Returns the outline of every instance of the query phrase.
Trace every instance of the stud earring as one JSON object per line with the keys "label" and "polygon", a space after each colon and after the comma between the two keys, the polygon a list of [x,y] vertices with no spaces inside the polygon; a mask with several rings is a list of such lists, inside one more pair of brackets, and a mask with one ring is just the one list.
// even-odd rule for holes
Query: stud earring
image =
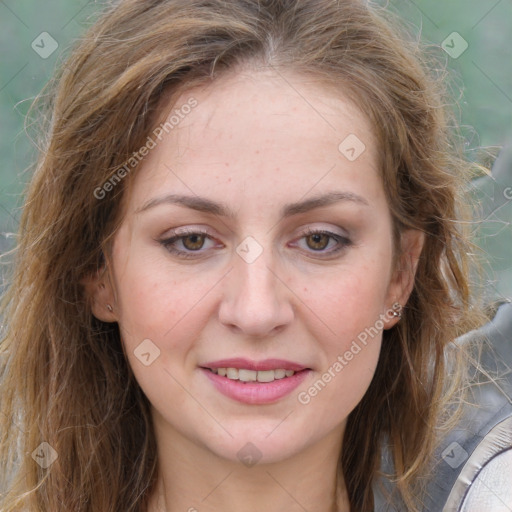
{"label": "stud earring", "polygon": [[400,319],[401,319],[402,315],[402,311],[403,307],[400,303],[397,302],[393,304],[392,309],[392,313],[393,317]]}
{"label": "stud earring", "polygon": [[106,305],[106,306],[109,311],[109,312],[113,312],[113,309],[111,305],[109,304]]}

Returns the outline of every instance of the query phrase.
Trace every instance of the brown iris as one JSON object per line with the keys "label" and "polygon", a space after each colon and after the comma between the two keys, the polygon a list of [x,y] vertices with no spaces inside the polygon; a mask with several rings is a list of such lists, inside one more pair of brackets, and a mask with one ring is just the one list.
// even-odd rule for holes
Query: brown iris
{"label": "brown iris", "polygon": [[[321,233],[312,234],[307,236],[307,243],[309,248],[316,250],[323,250],[328,244],[330,236],[326,234]],[[312,244],[308,243],[312,240]]]}
{"label": "brown iris", "polygon": [[205,235],[201,234],[191,234],[183,237],[182,242],[185,248],[189,250],[197,250],[202,248],[205,239]]}

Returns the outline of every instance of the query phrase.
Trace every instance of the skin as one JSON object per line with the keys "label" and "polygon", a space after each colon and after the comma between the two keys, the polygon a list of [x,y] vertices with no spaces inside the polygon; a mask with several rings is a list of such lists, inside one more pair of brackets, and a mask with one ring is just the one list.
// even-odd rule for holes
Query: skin
{"label": "skin", "polygon": [[[336,468],[347,417],[363,397],[374,374],[381,345],[381,329],[307,405],[298,402],[299,392],[306,392],[348,349],[360,333],[373,325],[396,301],[406,304],[423,240],[418,232],[404,232],[399,270],[394,270],[391,216],[377,168],[377,146],[367,119],[345,96],[297,74],[262,69],[249,72],[242,70],[217,79],[209,86],[188,91],[175,103],[175,108],[194,96],[199,104],[147,156],[135,175],[126,199],[121,227],[115,236],[106,272],[92,277],[87,288],[93,299],[93,313],[102,320],[119,323],[123,344],[136,378],[151,403],[159,457],[159,479],[148,510],[187,511],[297,511],[324,512],[333,510]],[[244,405],[219,393],[198,367],[204,362],[238,356],[256,360],[280,358],[298,362],[313,370],[304,382],[289,395],[269,405]],[[225,204],[234,214],[233,219],[164,202],[141,211],[148,202],[171,193],[203,197]],[[361,201],[344,200],[285,218],[279,216],[284,205],[338,190],[361,197]],[[196,257],[186,260],[172,253],[161,243],[178,227],[207,229],[209,238],[175,242],[173,246]],[[350,134],[355,134],[367,148],[352,162],[337,147]],[[133,352],[147,338],[161,351],[150,367],[141,364]],[[255,239],[263,252],[249,264],[235,250],[248,235]],[[250,441],[262,457],[252,468],[242,464],[236,453]],[[349,243],[304,235],[305,228],[323,229],[349,239]],[[350,510],[342,481],[338,510]],[[388,329],[398,321],[388,315],[381,328]]]}

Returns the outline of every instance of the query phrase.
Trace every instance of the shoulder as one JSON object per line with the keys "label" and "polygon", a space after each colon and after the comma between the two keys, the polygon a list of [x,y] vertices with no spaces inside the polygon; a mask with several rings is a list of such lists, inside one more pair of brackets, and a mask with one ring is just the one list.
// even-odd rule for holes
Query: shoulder
{"label": "shoulder", "polygon": [[457,457],[461,458],[460,467],[451,477],[452,486],[444,504],[443,512],[468,512],[475,510],[512,511],[512,372],[509,365],[512,360],[512,303],[504,303],[499,307],[493,320],[479,330],[477,334],[483,335],[489,340],[492,350],[483,352],[482,363],[492,373],[497,373],[502,376],[496,383],[489,382],[479,389],[477,405],[468,408],[465,424],[456,432],[450,436],[451,444],[442,451],[441,456],[444,461],[457,465]]}
{"label": "shoulder", "polygon": [[[500,305],[492,321],[466,336],[485,336],[493,350],[482,354],[482,363],[491,374],[498,373],[503,377],[496,382],[490,381],[476,388],[475,403],[465,406],[463,420],[441,440],[438,448],[434,455],[432,476],[427,485],[423,511],[428,512],[474,512],[479,511],[508,512],[512,510],[512,373],[510,366],[512,359],[512,303],[505,303]],[[391,504],[383,498],[380,487],[393,494],[394,486],[388,481],[380,479],[374,486],[376,512],[406,510],[398,502]],[[384,450],[381,468],[387,473],[393,467],[388,452]]]}
{"label": "shoulder", "polygon": [[[465,493],[458,511],[463,512],[481,511],[508,512],[512,509],[512,447],[509,448],[497,454],[482,467],[478,472],[474,480]],[[512,433],[512,421],[509,430]]]}

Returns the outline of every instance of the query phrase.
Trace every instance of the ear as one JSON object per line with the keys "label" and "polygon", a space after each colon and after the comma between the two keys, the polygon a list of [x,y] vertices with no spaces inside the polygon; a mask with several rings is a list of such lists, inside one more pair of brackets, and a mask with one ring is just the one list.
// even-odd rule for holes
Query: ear
{"label": "ear", "polygon": [[83,285],[87,301],[91,304],[91,309],[94,316],[98,319],[105,322],[116,322],[117,318],[115,308],[115,298],[114,289],[111,282],[109,274],[105,266],[102,269],[92,274],[85,277],[81,280],[81,284]]}
{"label": "ear", "polygon": [[[398,303],[402,306],[406,304],[414,286],[416,272],[420,256],[424,245],[425,237],[424,233],[418,230],[409,229],[402,232],[400,239],[400,252],[398,256],[399,260],[391,278],[388,290],[388,310],[391,310],[393,304]],[[389,329],[399,321],[399,317],[393,317],[385,321],[385,329]]]}

